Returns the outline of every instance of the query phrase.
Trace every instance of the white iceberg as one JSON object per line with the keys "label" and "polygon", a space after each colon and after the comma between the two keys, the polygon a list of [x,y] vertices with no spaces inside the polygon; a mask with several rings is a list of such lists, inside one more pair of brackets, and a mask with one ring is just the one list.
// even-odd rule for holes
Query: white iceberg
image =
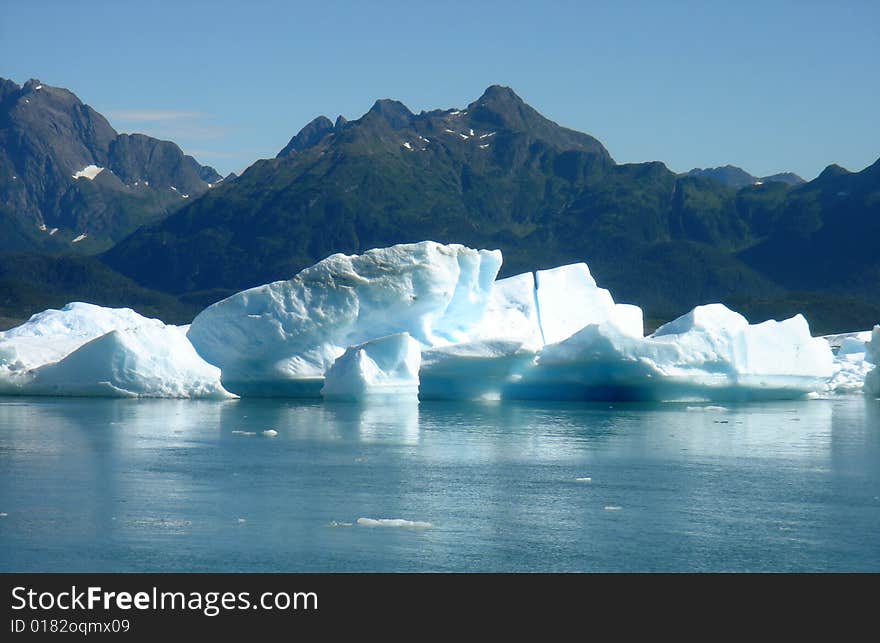
{"label": "white iceberg", "polygon": [[83,303],[72,303],[60,310],[49,310],[34,316],[23,325],[0,334],[0,392],[7,394],[32,395],[138,397],[223,398],[233,397],[220,385],[220,371],[200,358],[186,337],[186,327],[166,325],[159,320],[146,318],[129,309],[110,309]]}
{"label": "white iceberg", "polygon": [[238,394],[319,396],[324,374],[347,348],[379,337],[406,332],[425,347],[468,341],[468,331],[481,321],[501,259],[501,251],[475,250],[459,245],[444,245],[427,241],[368,251],[359,256],[333,255],[291,278],[243,291],[205,309],[195,318],[187,335],[201,356],[221,369],[224,387]]}
{"label": "white iceberg", "polygon": [[291,278],[240,292],[203,310],[188,329],[145,318],[132,311],[79,304],[35,315],[26,324],[0,334],[0,393],[184,397],[275,396],[363,399],[384,396],[467,399],[605,399],[708,400],[798,397],[823,390],[850,391],[862,386],[880,396],[880,368],[867,373],[880,354],[879,326],[869,344],[865,333],[813,339],[803,316],[754,324],[720,304],[700,306],[644,338],[642,312],[637,306],[615,303],[610,293],[596,284],[586,264],[574,264],[494,281],[502,263],[500,252],[427,242],[366,251],[359,256],[333,255]]}
{"label": "white iceberg", "polygon": [[506,397],[588,399],[709,400],[796,397],[822,389],[832,373],[833,356],[826,340],[811,337],[806,320],[800,314],[783,322],[771,321],[750,326],[745,318],[720,304],[699,307],[658,329],[653,335],[643,338],[628,335],[613,324],[591,324],[566,340],[544,347],[533,368],[526,371],[520,381],[505,393]]}
{"label": "white iceberg", "polygon": [[81,302],[73,302],[58,310],[51,309],[35,314],[24,324],[0,333],[0,373],[21,372],[60,360],[84,344],[111,331],[150,325],[157,327],[165,326],[160,320],[145,318],[129,308],[108,308]]}
{"label": "white iceberg", "polygon": [[325,399],[340,399],[357,400],[374,396],[393,396],[404,395],[417,396],[419,391],[419,370],[421,359],[421,346],[405,332],[369,341],[347,349],[327,371],[321,393]]}

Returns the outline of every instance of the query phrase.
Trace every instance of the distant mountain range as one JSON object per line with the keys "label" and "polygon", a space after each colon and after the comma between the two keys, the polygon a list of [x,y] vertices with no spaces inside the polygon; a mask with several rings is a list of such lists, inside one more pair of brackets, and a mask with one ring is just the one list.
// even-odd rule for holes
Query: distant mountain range
{"label": "distant mountain range", "polygon": [[[91,229],[108,249],[98,258],[115,273],[117,293],[139,287],[154,309],[177,306],[170,314],[179,317],[239,289],[288,277],[333,252],[359,252],[374,247],[426,239],[502,249],[505,259],[503,275],[585,260],[600,283],[611,289],[617,299],[642,305],[652,326],[707,301],[722,301],[745,313],[752,321],[804,312],[818,333],[863,328],[880,320],[880,210],[878,163],[857,174],[832,166],[810,183],[790,174],[758,178],[731,166],[676,175],[660,162],[618,165],[597,138],[556,125],[526,104],[510,88],[494,86],[465,108],[413,113],[398,101],[380,100],[359,120],[316,118],[295,135],[274,159],[257,161],[239,177],[219,184],[217,174],[193,161],[166,160],[151,167],[150,190],[172,201],[138,220],[146,224],[118,242],[133,215],[109,231],[107,209],[97,205],[93,219],[80,208],[80,220],[64,207],[74,199],[51,200],[49,210],[11,208],[0,178],[0,224],[16,238],[65,221],[70,234]],[[107,156],[79,154],[53,177],[78,193],[102,181],[71,177],[91,165],[109,168],[127,196],[148,170],[124,171],[107,146]],[[80,151],[91,129],[73,125],[66,130]],[[189,167],[191,184],[172,172],[171,167]],[[26,93],[40,93],[32,86],[16,90],[16,105]],[[69,103],[71,114],[89,110],[78,101]],[[38,169],[26,181],[40,184]],[[90,122],[107,122],[90,111]],[[39,168],[34,159],[24,165]]]}
{"label": "distant mountain range", "polygon": [[730,165],[706,169],[696,168],[684,173],[683,176],[700,176],[716,180],[730,187],[739,188],[751,185],[760,185],[766,183],[779,182],[794,186],[802,184],[806,181],[796,174],[789,172],[762,177],[753,176],[741,168]]}

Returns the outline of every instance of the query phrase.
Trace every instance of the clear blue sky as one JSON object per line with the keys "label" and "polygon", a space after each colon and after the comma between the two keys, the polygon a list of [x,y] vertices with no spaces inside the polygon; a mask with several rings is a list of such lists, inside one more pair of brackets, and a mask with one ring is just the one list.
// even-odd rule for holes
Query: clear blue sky
{"label": "clear blue sky", "polygon": [[186,151],[223,172],[239,171],[256,159],[274,156],[303,125],[319,114],[359,118],[378,97],[398,98],[414,111],[465,106],[491,84],[506,84],[547,117],[600,138],[618,162],[662,160],[674,171],[732,163],[759,175],[790,170],[812,179],[830,162],[857,171],[880,157],[880,7],[878,0],[783,2],[779,1],[505,2],[311,2],[257,1],[0,0],[0,76],[22,83],[31,77],[69,89],[106,116],[119,131],[142,132],[176,141]]}

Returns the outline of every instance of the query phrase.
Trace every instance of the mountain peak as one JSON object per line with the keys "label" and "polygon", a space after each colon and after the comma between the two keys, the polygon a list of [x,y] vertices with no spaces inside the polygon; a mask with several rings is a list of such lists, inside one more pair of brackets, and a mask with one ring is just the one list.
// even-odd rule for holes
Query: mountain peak
{"label": "mountain peak", "polygon": [[824,179],[829,179],[845,175],[851,174],[850,171],[837,164],[831,164],[824,169],[817,178],[817,180]]}
{"label": "mountain peak", "polygon": [[288,156],[312,147],[334,129],[333,121],[322,115],[315,118],[299,131],[278,154],[277,158]]}
{"label": "mountain peak", "polygon": [[476,102],[480,103],[488,101],[501,102],[507,102],[523,104],[525,103],[510,87],[499,85],[491,85],[486,89],[482,95]]}
{"label": "mountain peak", "polygon": [[405,127],[409,125],[414,115],[402,102],[391,99],[379,99],[374,104],[369,111],[367,115],[374,115],[380,117],[386,121],[395,129]]}

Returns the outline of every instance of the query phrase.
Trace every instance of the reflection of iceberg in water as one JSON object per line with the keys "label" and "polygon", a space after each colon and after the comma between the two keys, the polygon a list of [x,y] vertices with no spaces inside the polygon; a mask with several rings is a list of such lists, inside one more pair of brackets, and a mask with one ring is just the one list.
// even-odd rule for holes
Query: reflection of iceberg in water
{"label": "reflection of iceberg in water", "polygon": [[[206,437],[215,431],[224,403],[174,400],[40,399],[17,402],[0,401],[0,435],[15,448],[0,451],[0,505],[16,505],[16,523],[9,523],[5,538],[21,540],[6,540],[0,560],[0,570],[31,564],[31,568],[53,571],[59,568],[39,566],[46,554],[44,541],[48,538],[72,560],[64,569],[88,571],[120,571],[109,558],[130,554],[120,551],[121,543],[139,543],[156,535],[186,532],[193,513],[180,501],[197,493],[199,482],[193,477],[194,457]],[[13,526],[23,529],[18,535],[12,531]]]}
{"label": "reflection of iceberg in water", "polygon": [[379,402],[346,404],[342,403],[333,405],[334,409],[340,417],[352,420],[357,424],[360,442],[381,442],[414,445],[419,444],[419,403],[417,399],[408,397],[400,399],[390,399]]}
{"label": "reflection of iceberg in water", "polygon": [[417,444],[419,439],[419,401],[414,397],[377,398],[368,402],[351,402],[283,401],[268,399],[244,399],[223,404],[219,426],[223,438],[238,441],[259,439],[263,431],[273,430],[278,432],[277,440],[312,441],[327,441],[350,440],[369,442],[381,440],[391,443]]}
{"label": "reflection of iceberg in water", "polygon": [[[653,448],[687,448],[690,456],[768,459],[793,459],[807,466],[825,466],[830,456],[834,407],[830,401],[818,400],[803,402],[777,402],[729,404],[724,411],[688,412],[686,405],[670,404],[671,411],[658,411],[656,418],[648,419],[658,426],[667,426],[669,430],[659,430],[651,434]],[[675,431],[676,440],[670,442],[668,432]]]}

